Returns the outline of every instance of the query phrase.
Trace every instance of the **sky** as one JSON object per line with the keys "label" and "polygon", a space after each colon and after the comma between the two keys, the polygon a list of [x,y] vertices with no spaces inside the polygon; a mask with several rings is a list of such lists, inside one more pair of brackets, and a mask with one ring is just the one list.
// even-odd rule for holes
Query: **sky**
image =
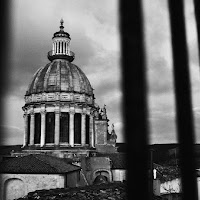
{"label": "sky", "polygon": [[[24,96],[33,75],[39,67],[44,66],[49,62],[47,58],[47,52],[51,50],[53,33],[59,30],[60,18],[64,18],[64,30],[70,34],[71,40],[71,51],[75,52],[76,57],[73,63],[81,68],[88,78],[93,88],[96,99],[96,103],[101,107],[106,105],[109,122],[109,132],[111,128],[113,122],[117,136],[117,142],[124,142],[124,138],[122,108],[122,101],[123,93],[121,85],[122,80],[121,65],[119,15],[118,0],[80,0],[43,0],[39,1],[29,0],[12,0],[12,13],[10,25],[12,32],[11,38],[12,44],[10,59],[10,70],[8,78],[7,92],[4,97],[4,121],[0,122],[0,130],[5,133],[1,140],[1,144],[22,144],[23,140],[24,124],[22,107],[24,104]],[[177,142],[176,135],[172,65],[169,24],[167,5],[167,0],[153,0],[143,0],[144,22],[148,88],[148,110],[149,114],[148,119],[150,127],[150,138],[149,143],[153,144],[158,143],[173,143]],[[193,107],[195,122],[196,141],[200,143],[200,135],[198,135],[200,128],[200,88],[199,63],[197,49],[197,40],[194,17],[194,9],[192,4],[192,0],[186,1],[185,16],[186,14],[187,35],[189,52]]]}

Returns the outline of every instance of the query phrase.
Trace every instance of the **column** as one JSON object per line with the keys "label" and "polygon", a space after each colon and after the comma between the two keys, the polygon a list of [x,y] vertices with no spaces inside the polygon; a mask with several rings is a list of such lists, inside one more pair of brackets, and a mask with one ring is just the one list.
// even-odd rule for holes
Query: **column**
{"label": "column", "polygon": [[69,51],[68,44],[67,42],[66,49],[66,54],[69,55]]}
{"label": "column", "polygon": [[53,55],[55,55],[56,51],[56,46],[54,41],[53,43]]}
{"label": "column", "polygon": [[81,143],[83,147],[86,143],[86,114],[84,113],[82,113],[81,124]]}
{"label": "column", "polygon": [[54,43],[52,43],[52,55],[54,55]]}
{"label": "column", "polygon": [[55,113],[55,145],[59,145],[60,139],[60,111],[56,110]]}
{"label": "column", "polygon": [[24,119],[24,142],[23,146],[27,146],[28,142],[28,115],[26,114],[23,115]]}
{"label": "column", "polygon": [[69,142],[70,146],[72,146],[73,148],[74,144],[74,117],[75,113],[74,112],[70,112],[70,129],[69,138]]}
{"label": "column", "polygon": [[30,145],[34,145],[34,140],[35,126],[35,116],[33,111],[32,113],[30,113],[31,118],[30,121]]}
{"label": "column", "polygon": [[40,145],[42,148],[45,144],[45,140],[46,126],[46,111],[41,111],[41,141]]}
{"label": "column", "polygon": [[89,143],[90,141],[90,146],[93,147],[94,147],[94,116],[90,115],[90,139]]}
{"label": "column", "polygon": [[55,55],[57,52],[57,43],[56,42],[54,43],[55,47]]}

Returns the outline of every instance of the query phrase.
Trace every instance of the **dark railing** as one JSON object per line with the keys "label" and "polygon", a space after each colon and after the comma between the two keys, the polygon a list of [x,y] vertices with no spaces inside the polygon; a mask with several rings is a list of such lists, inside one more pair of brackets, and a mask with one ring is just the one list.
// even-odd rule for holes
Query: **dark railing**
{"label": "dark railing", "polygon": [[47,56],[50,61],[54,60],[55,59],[65,59],[71,62],[75,59],[75,53],[71,51],[70,50],[69,54],[62,54],[64,53],[60,54],[55,53],[57,54],[55,54],[54,55],[52,50],[48,52]]}
{"label": "dark railing", "polygon": [[[146,72],[145,53],[144,44],[143,17],[141,0],[129,1],[120,0],[120,19],[121,41],[122,52],[123,88],[124,117],[125,125],[126,140],[128,144],[127,150],[128,168],[127,185],[128,183],[128,199],[135,199],[138,194],[140,199],[154,199],[152,189],[152,185],[148,185],[148,175],[147,177],[148,165],[147,160],[148,154],[147,147],[148,145],[149,129],[147,122],[148,114],[147,109]],[[182,200],[198,200],[197,189],[197,180],[195,174],[194,141],[194,127],[191,101],[189,68],[188,65],[188,55],[186,41],[186,35],[184,13],[184,7],[183,0],[168,0],[172,43],[173,67],[174,82],[176,106],[176,114],[177,132],[180,151],[180,155],[182,190]],[[199,0],[194,0],[198,33],[199,35],[200,22],[199,24],[200,10],[200,5]]]}
{"label": "dark railing", "polygon": [[[121,37],[122,59],[123,101],[124,107],[123,112],[125,125],[126,141],[128,141],[127,153],[128,165],[128,174],[127,178],[128,188],[128,196],[129,200],[137,198],[147,200],[152,198],[151,190],[149,190],[147,170],[148,170],[148,149],[147,151],[149,132],[149,128],[147,122],[148,115],[147,108],[146,71],[144,42],[143,31],[143,15],[142,11],[141,0],[128,1],[120,0],[120,23]],[[169,0],[169,9],[172,40],[173,61],[176,107],[177,133],[180,146],[182,179],[183,185],[183,200],[197,200],[197,187],[196,178],[194,175],[194,152],[193,148],[194,138],[194,131],[192,110],[191,103],[190,85],[188,65],[188,57],[185,33],[184,6],[182,0]],[[1,0],[0,6],[2,16],[1,21],[2,28],[0,34],[2,39],[8,37],[8,29],[9,21],[4,21],[9,18],[5,15],[9,13],[8,0],[5,1]],[[9,66],[8,62],[9,58],[6,52],[9,40],[3,40],[1,46],[1,66]],[[200,5],[199,0],[194,0],[196,18],[199,43],[200,43]],[[1,97],[6,88],[3,83],[7,83],[8,71],[6,67],[2,67],[1,86]],[[1,98],[1,107],[3,110],[3,98]],[[52,56],[50,52],[48,55],[51,59]]]}

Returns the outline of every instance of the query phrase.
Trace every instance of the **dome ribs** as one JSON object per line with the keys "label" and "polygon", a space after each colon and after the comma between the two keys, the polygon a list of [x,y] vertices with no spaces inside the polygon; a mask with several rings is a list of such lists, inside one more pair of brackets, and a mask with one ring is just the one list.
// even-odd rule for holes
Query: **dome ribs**
{"label": "dome ribs", "polygon": [[32,78],[32,79],[29,84],[28,88],[26,92],[26,95],[28,95],[32,93],[33,93],[33,87],[35,80],[37,76],[37,75],[41,69],[40,67],[35,73]]}
{"label": "dome ribs", "polygon": [[36,91],[41,92],[45,91],[44,90],[44,78],[46,74],[47,68],[48,70],[48,65],[44,67],[43,67],[39,73],[38,76],[38,80],[36,88]]}
{"label": "dome ribs", "polygon": [[50,73],[52,67],[52,63],[51,62],[48,66],[48,69],[45,75],[44,80],[44,92],[47,92],[48,88],[47,89],[48,84],[48,81]]}
{"label": "dome ribs", "polygon": [[61,86],[61,91],[68,91],[69,89],[69,83],[68,85],[69,81],[69,77],[66,75],[70,72],[68,72],[69,70],[67,66],[63,65],[61,65],[61,75],[60,73],[61,79],[61,83],[60,88]]}
{"label": "dome ribs", "polygon": [[73,88],[75,92],[80,92],[80,86],[79,77],[76,70],[75,65],[71,65],[71,69],[73,81]]}
{"label": "dome ribs", "polygon": [[77,66],[65,60],[57,59],[48,64],[44,67],[38,69],[36,73],[35,73],[31,82],[30,83],[25,96],[42,93],[59,92],[76,93],[85,94],[91,96],[93,95],[93,90],[88,79],[81,69]]}
{"label": "dome ribs", "polygon": [[33,93],[36,91],[40,92],[40,88],[39,90],[37,90],[38,88],[39,78],[41,73],[44,68],[45,67],[41,67],[37,74],[37,75],[34,81],[33,88]]}
{"label": "dome ribs", "polygon": [[68,67],[69,77],[69,91],[74,91],[73,82],[73,76],[71,68],[71,63],[67,63],[66,67],[67,66]]}
{"label": "dome ribs", "polygon": [[78,92],[84,93],[85,91],[86,84],[85,84],[82,73],[78,67],[77,68],[77,65],[75,69],[79,77],[79,79],[80,91]]}
{"label": "dome ribs", "polygon": [[58,64],[57,62],[53,62],[51,65],[51,67],[48,78],[47,83],[47,91],[50,92],[55,92],[57,88],[56,86],[57,72],[57,64]]}
{"label": "dome ribs", "polygon": [[86,90],[85,89],[86,93],[88,93],[90,95],[92,95],[93,91],[93,90],[89,81],[87,77],[82,70],[78,67],[77,67],[81,73],[83,78],[84,78],[85,82],[84,80],[84,83]]}
{"label": "dome ribs", "polygon": [[61,79],[60,81],[61,77],[60,79],[61,68],[60,70],[61,66],[61,62],[60,60],[57,64],[57,69],[56,82],[56,91],[60,91],[61,87]]}

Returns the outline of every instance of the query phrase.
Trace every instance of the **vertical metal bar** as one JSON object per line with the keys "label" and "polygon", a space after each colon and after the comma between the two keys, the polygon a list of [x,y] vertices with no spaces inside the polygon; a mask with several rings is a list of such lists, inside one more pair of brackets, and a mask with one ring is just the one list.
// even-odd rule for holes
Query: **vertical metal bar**
{"label": "vertical metal bar", "polygon": [[127,177],[128,189],[128,199],[135,199],[135,195],[138,194],[140,197],[140,199],[152,199],[149,197],[148,182],[148,159],[147,138],[148,134],[147,117],[147,110],[146,93],[147,95],[145,73],[146,72],[145,65],[144,49],[143,26],[143,18],[141,0],[129,1],[125,1],[121,0],[119,8],[120,8],[120,20],[121,40],[122,58],[123,102],[123,113],[125,124],[125,130],[127,145],[128,173]]}
{"label": "vertical metal bar", "polygon": [[[11,48],[10,43],[11,45],[11,39],[12,37],[10,36],[11,32],[11,24],[10,20],[11,16],[11,1],[9,0],[4,0],[0,1],[0,21],[1,25],[0,38],[7,38],[2,40],[1,39],[0,52],[0,109],[1,111],[0,118],[2,122],[4,119],[3,113],[4,107],[3,102],[3,98],[8,89],[8,82],[9,84],[8,76],[10,65],[10,60],[8,59],[9,55],[9,51]],[[2,134],[4,133],[0,132],[0,137],[4,135]]]}
{"label": "vertical metal bar", "polygon": [[172,48],[173,54],[174,76],[175,91],[176,109],[177,130],[179,143],[180,143],[180,155],[181,173],[182,181],[183,199],[197,200],[197,182],[195,174],[194,144],[194,135],[193,120],[192,109],[189,72],[188,61],[188,57],[186,41],[186,36],[184,14],[184,5],[182,0],[169,0],[169,6],[170,18],[171,30]]}
{"label": "vertical metal bar", "polygon": [[[9,0],[1,0],[0,3],[0,21],[1,27],[0,36],[1,40],[0,51],[0,112],[1,110],[0,116],[0,120],[1,122],[4,121],[5,116],[4,109],[5,105],[2,105],[5,103],[4,99],[6,91],[7,93],[8,87],[9,79],[8,75],[10,66],[9,59],[9,54],[11,39],[12,37],[10,36],[11,32],[11,24],[10,20],[11,16],[11,1]],[[4,133],[2,128],[1,127],[0,134],[0,138],[1,142],[2,140],[5,136],[5,133]],[[0,178],[0,183],[2,184],[3,181],[1,177]],[[0,199],[2,198],[2,194],[0,194]]]}
{"label": "vertical metal bar", "polygon": [[200,60],[200,1],[198,0],[194,0],[195,17],[196,19],[197,30],[198,44],[198,48],[199,58]]}

